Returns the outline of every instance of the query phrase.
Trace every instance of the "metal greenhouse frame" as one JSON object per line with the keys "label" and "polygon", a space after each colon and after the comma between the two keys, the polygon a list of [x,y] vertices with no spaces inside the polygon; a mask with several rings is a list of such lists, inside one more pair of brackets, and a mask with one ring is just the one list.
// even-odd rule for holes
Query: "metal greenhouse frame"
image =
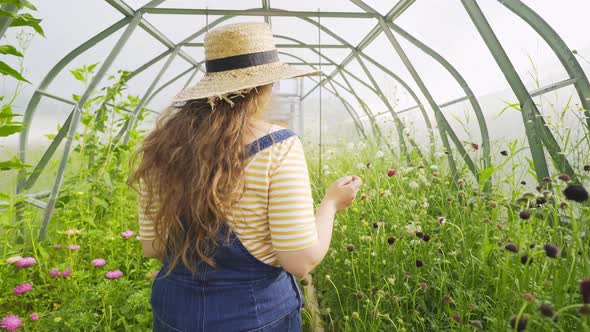
{"label": "metal greenhouse frame", "polygon": [[[399,0],[384,16],[361,0],[349,0],[360,9],[354,12],[291,11],[271,8],[271,0],[261,0],[261,7],[246,10],[167,8],[159,7],[167,0],[153,0],[136,11],[123,0],[104,0],[111,6],[125,16],[121,19],[72,50],[51,68],[32,95],[24,114],[25,129],[20,133],[19,158],[26,163],[30,125],[42,98],[48,98],[72,105],[71,113],[33,170],[23,170],[17,184],[16,193],[24,195],[33,186],[65,138],[65,143],[54,184],[50,190],[26,195],[26,202],[45,210],[38,239],[44,240],[62,184],[68,160],[73,147],[73,140],[79,125],[81,110],[112,65],[116,63],[117,57],[138,27],[166,47],[165,51],[134,70],[126,79],[131,80],[166,57],[166,60],[134,109],[128,110],[130,117],[117,138],[123,144],[128,143],[130,130],[134,127],[141,110],[148,107],[152,99],[168,86],[188,76],[185,86],[189,84],[198,72],[203,70],[203,59],[196,59],[186,52],[186,48],[204,46],[194,41],[208,30],[237,16],[263,16],[268,23],[274,17],[295,17],[312,25],[338,42],[334,44],[310,44],[287,35],[277,35],[279,53],[300,65],[312,66],[329,65],[336,69],[319,78],[308,78],[316,84],[306,92],[301,85],[295,97],[299,104],[321,86],[339,99],[352,120],[359,135],[366,137],[370,134],[360,120],[368,117],[373,134],[388,144],[376,120],[376,116],[389,114],[393,120],[400,144],[401,157],[413,151],[424,158],[426,151],[421,151],[415,142],[404,135],[405,126],[398,115],[419,109],[429,131],[431,148],[428,152],[432,156],[435,141],[433,127],[437,127],[443,145],[448,154],[448,161],[453,175],[457,178],[457,161],[462,159],[476,180],[480,179],[478,168],[451,127],[443,111],[445,107],[465,101],[470,103],[481,133],[484,168],[491,165],[489,132],[482,109],[474,92],[458,70],[438,52],[397,25],[395,20],[412,6],[415,0]],[[584,109],[587,128],[590,128],[590,84],[575,56],[551,26],[520,0],[498,0],[502,5],[528,25],[545,41],[559,59],[570,78],[533,91],[528,91],[476,0],[461,0],[463,6],[519,101],[523,121],[538,180],[550,175],[545,150],[561,172],[575,176],[571,166],[531,98],[569,85],[574,86]],[[77,102],[51,92],[52,81],[69,64],[80,55],[120,30],[124,31]],[[465,96],[449,101],[440,101],[435,99],[399,41],[401,37],[443,67],[463,90]],[[210,15],[221,16],[179,43],[174,43],[145,18],[143,14],[162,15]],[[375,19],[375,25],[358,44],[353,45],[320,22],[322,18],[355,19]],[[399,58],[419,90],[415,91],[396,72],[397,68],[387,68],[363,51],[382,33],[394,50],[391,55]],[[403,87],[415,102],[415,106],[396,111],[366,64],[371,65]],[[387,111],[374,115],[351,84],[352,80],[364,86],[382,102]],[[179,58],[191,64],[188,68],[167,82],[160,82],[170,65]],[[336,62],[320,51],[329,48],[348,49],[349,53],[342,61]],[[298,48],[309,49],[318,56],[319,62],[310,62],[290,51]],[[353,60],[357,61],[368,80],[353,74],[347,67]],[[343,92],[354,97],[363,114],[359,115],[358,110],[343,96]],[[0,37],[10,23],[10,18],[0,18]],[[1,9],[15,12],[14,6],[6,5]],[[425,105],[429,106],[434,114],[429,114]],[[430,115],[434,115],[435,126],[431,121]],[[336,77],[343,78],[341,84]],[[46,202],[39,198],[48,197]]]}

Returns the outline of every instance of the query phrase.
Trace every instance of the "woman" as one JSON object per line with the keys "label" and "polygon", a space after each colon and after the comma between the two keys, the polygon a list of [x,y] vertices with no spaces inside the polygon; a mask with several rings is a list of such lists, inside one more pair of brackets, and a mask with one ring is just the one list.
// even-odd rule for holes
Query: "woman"
{"label": "woman", "polygon": [[241,23],[225,26],[211,31],[205,36],[206,74],[198,84],[180,93],[175,99],[176,105],[167,111],[144,141],[139,153],[143,159],[131,178],[140,185],[140,237],[143,241],[145,256],[160,258],[164,264],[153,285],[151,301],[154,317],[154,331],[301,331],[302,294],[293,276],[304,277],[323,259],[329,247],[335,213],[346,208],[351,204],[362,181],[356,176],[343,177],[329,187],[315,215],[307,168],[300,139],[292,132],[264,122],[264,114],[269,105],[273,81],[318,73],[301,71],[279,61],[268,25],[260,23]]}

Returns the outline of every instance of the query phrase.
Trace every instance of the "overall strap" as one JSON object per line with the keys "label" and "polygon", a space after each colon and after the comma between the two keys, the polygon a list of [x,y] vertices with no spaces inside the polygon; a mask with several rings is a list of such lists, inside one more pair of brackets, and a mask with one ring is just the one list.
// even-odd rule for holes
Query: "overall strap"
{"label": "overall strap", "polygon": [[276,143],[278,143],[291,137],[297,134],[288,129],[282,129],[264,136],[253,142],[247,145],[248,153],[248,158]]}

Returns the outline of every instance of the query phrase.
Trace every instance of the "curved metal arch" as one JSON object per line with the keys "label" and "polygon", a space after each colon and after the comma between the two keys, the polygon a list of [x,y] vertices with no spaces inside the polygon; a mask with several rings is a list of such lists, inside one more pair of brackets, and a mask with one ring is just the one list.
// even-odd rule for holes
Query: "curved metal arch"
{"label": "curved metal arch", "polygon": [[[332,90],[326,89],[328,91],[338,97],[345,107],[350,116],[353,120],[358,131],[362,133],[363,137],[367,138],[367,137],[362,126],[359,122],[358,114],[356,112],[352,112],[349,108],[350,104],[338,93],[334,86],[332,86]],[[285,52],[278,52],[279,54],[292,57],[293,58],[299,60],[303,63],[307,63],[304,59],[298,56]],[[307,65],[314,69],[318,69],[316,66],[309,64]],[[306,77],[311,79],[311,77]]]}
{"label": "curved metal arch", "polygon": [[477,119],[482,140],[482,146],[484,158],[484,168],[491,166],[491,149],[488,129],[487,124],[480,105],[475,95],[466,81],[456,68],[449,63],[446,59],[437,52],[392,22],[387,22],[390,28],[392,29],[402,37],[420,49],[444,67],[459,84],[465,93],[472,106]]}
{"label": "curved metal arch", "polygon": [[551,26],[538,14],[520,0],[499,0],[499,2],[519,17],[537,32],[538,35],[542,37],[558,58],[572,80],[576,79],[574,85],[576,89],[583,107],[587,123],[587,130],[590,131],[590,83],[581,66],[565,42]]}

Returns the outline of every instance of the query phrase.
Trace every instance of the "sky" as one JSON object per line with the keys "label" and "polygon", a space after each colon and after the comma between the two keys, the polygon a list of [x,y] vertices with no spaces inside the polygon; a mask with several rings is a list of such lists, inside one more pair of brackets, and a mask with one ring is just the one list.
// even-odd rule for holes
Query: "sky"
{"label": "sky", "polygon": [[[437,51],[457,68],[478,96],[489,102],[484,108],[487,117],[495,120],[504,99],[514,100],[506,81],[458,0],[419,0],[394,22]],[[49,1],[31,1],[40,9],[35,15],[43,19],[42,25],[46,33],[46,39],[36,35],[27,51],[25,60],[26,76],[33,84],[26,86],[15,104],[16,112],[23,112],[31,95],[52,66],[77,46],[124,17],[103,0],[53,0]],[[478,0],[479,4],[529,90],[567,78],[565,71],[544,41],[529,27],[496,0]],[[524,2],[543,17],[561,36],[570,48],[578,50],[578,59],[590,77],[590,37],[587,26],[587,15],[590,11],[590,0],[529,0]],[[437,102],[442,103],[463,96],[463,92],[444,69],[414,46],[399,37],[400,42]],[[120,35],[121,30],[78,57],[54,79],[46,91],[69,100],[74,93],[80,94],[84,87],[73,79],[69,71],[84,64],[101,63]],[[113,75],[118,69],[133,70],[167,49],[144,31],[137,29],[108,73]],[[145,18],[174,42],[178,42],[219,17],[183,15],[168,16],[146,14]],[[274,34],[295,38],[310,44],[335,44],[340,42],[325,33],[318,34],[317,27],[297,18],[272,18]],[[32,139],[47,143],[43,135],[52,132],[67,116],[70,106],[44,98],[34,119]],[[400,76],[418,95],[425,104],[424,98],[386,38],[381,34],[364,52]],[[377,24],[374,19],[352,19],[322,18],[321,23],[355,46]],[[290,10],[311,11],[361,11],[353,2],[341,0],[271,0],[271,7]],[[212,0],[208,1],[168,0],[159,7],[180,7],[222,9],[243,9],[260,7],[259,0]],[[415,103],[400,85],[371,65],[366,64],[387,97],[395,101],[396,110],[403,109]],[[128,93],[143,95],[165,59],[129,82]],[[379,98],[359,83],[351,79],[352,86],[375,114],[387,110]],[[341,123],[348,121],[339,102],[324,90],[323,101],[325,117],[337,117]],[[148,106],[160,111],[185,84],[184,78],[160,93]],[[311,129],[317,120],[318,94],[317,89],[304,102],[306,121]],[[165,82],[188,68],[189,64],[181,59],[176,59],[160,81]],[[325,49],[321,52],[338,64],[350,51],[346,49]],[[318,55],[308,50],[300,49],[283,49],[311,62],[319,62]],[[364,1],[384,15],[395,2],[382,0]],[[357,61],[352,61],[347,68],[356,75],[368,80]],[[0,83],[3,95],[10,94],[14,87],[13,81],[4,79]],[[199,61],[203,59],[202,48],[187,47],[185,51]],[[420,123],[419,112],[408,112],[403,118],[408,121]],[[225,22],[250,21],[262,21],[263,17],[238,17]],[[279,88],[284,92],[292,92],[294,84],[286,82]],[[12,28],[3,41],[14,42],[16,32]],[[136,9],[148,1],[128,0],[131,6]],[[461,106],[448,112],[460,117],[465,107]],[[503,119],[497,123],[499,132],[511,132],[502,123]],[[340,91],[355,106],[359,105],[350,94]],[[335,67],[324,63],[322,69],[329,74]],[[315,84],[306,79],[304,85],[305,92]],[[283,39],[277,38],[276,43],[289,43]],[[345,84],[340,76],[335,81]],[[295,61],[284,56],[283,61]],[[194,41],[202,41],[202,36]]]}

